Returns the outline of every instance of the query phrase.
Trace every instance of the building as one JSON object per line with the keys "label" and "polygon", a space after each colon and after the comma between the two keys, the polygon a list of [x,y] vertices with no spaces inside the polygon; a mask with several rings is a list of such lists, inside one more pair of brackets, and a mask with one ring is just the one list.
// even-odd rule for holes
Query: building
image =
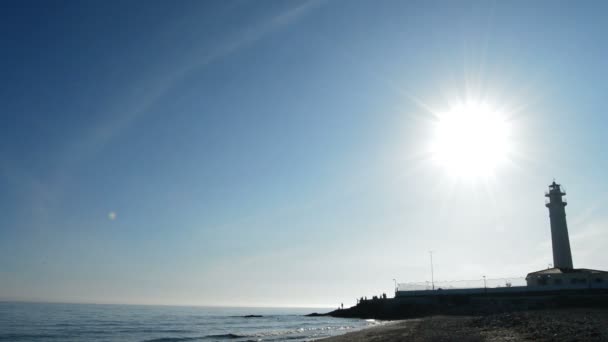
{"label": "building", "polygon": [[608,272],[604,271],[589,269],[577,269],[555,268],[556,267],[530,273],[526,276],[527,286],[530,287],[541,287],[548,290],[553,289],[561,289],[565,288],[570,289],[607,288],[608,288]]}
{"label": "building", "polygon": [[546,206],[549,210],[553,256],[553,267],[548,269],[529,273],[526,277],[527,286],[531,288],[551,290],[566,289],[608,288],[608,272],[604,271],[581,268],[577,269],[573,267],[565,210],[567,203],[563,198],[566,194],[562,189],[561,186],[553,181],[545,195],[547,197]]}

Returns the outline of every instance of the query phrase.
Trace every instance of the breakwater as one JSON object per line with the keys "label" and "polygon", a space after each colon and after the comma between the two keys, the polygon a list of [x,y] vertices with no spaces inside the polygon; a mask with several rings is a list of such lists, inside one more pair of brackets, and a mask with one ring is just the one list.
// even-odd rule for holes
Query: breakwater
{"label": "breakwater", "polygon": [[336,310],[326,314],[333,317],[354,318],[392,319],[405,319],[439,314],[450,315],[480,315],[516,311],[561,308],[608,308],[608,289],[590,289],[584,290],[530,291],[495,293],[483,293],[444,294],[435,291],[414,296],[401,296],[394,298],[379,298],[361,301],[351,308]]}

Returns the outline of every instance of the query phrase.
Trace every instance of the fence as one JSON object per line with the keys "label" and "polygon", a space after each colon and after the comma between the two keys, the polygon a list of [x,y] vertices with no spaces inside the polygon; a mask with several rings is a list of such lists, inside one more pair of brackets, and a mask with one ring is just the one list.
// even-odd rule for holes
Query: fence
{"label": "fence", "polygon": [[494,288],[518,286],[526,286],[526,282],[524,277],[510,277],[508,278],[495,278],[467,280],[441,281],[437,281],[433,282],[429,281],[422,282],[400,283],[397,286],[397,291],[416,291],[431,290],[434,288],[435,290],[442,289],[461,289],[484,288]]}

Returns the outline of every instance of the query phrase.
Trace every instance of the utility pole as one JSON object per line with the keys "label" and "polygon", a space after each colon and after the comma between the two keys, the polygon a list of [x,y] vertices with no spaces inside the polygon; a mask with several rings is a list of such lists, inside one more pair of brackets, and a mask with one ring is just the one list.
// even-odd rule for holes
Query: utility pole
{"label": "utility pole", "polygon": [[396,296],[398,288],[397,284],[397,280],[395,279],[393,279],[394,283],[395,294]]}
{"label": "utility pole", "polygon": [[433,251],[429,251],[430,257],[431,268],[432,286],[432,290],[434,290],[434,278],[433,261]]}

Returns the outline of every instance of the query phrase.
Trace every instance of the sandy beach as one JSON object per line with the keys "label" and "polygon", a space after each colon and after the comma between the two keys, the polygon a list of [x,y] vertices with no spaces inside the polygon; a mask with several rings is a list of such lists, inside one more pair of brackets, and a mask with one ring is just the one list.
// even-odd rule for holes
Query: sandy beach
{"label": "sandy beach", "polygon": [[327,342],[364,341],[388,342],[397,341],[566,341],[608,341],[608,310],[588,309],[562,309],[497,314],[479,317],[471,316],[435,316],[423,318],[391,322],[384,325],[322,340]]}

